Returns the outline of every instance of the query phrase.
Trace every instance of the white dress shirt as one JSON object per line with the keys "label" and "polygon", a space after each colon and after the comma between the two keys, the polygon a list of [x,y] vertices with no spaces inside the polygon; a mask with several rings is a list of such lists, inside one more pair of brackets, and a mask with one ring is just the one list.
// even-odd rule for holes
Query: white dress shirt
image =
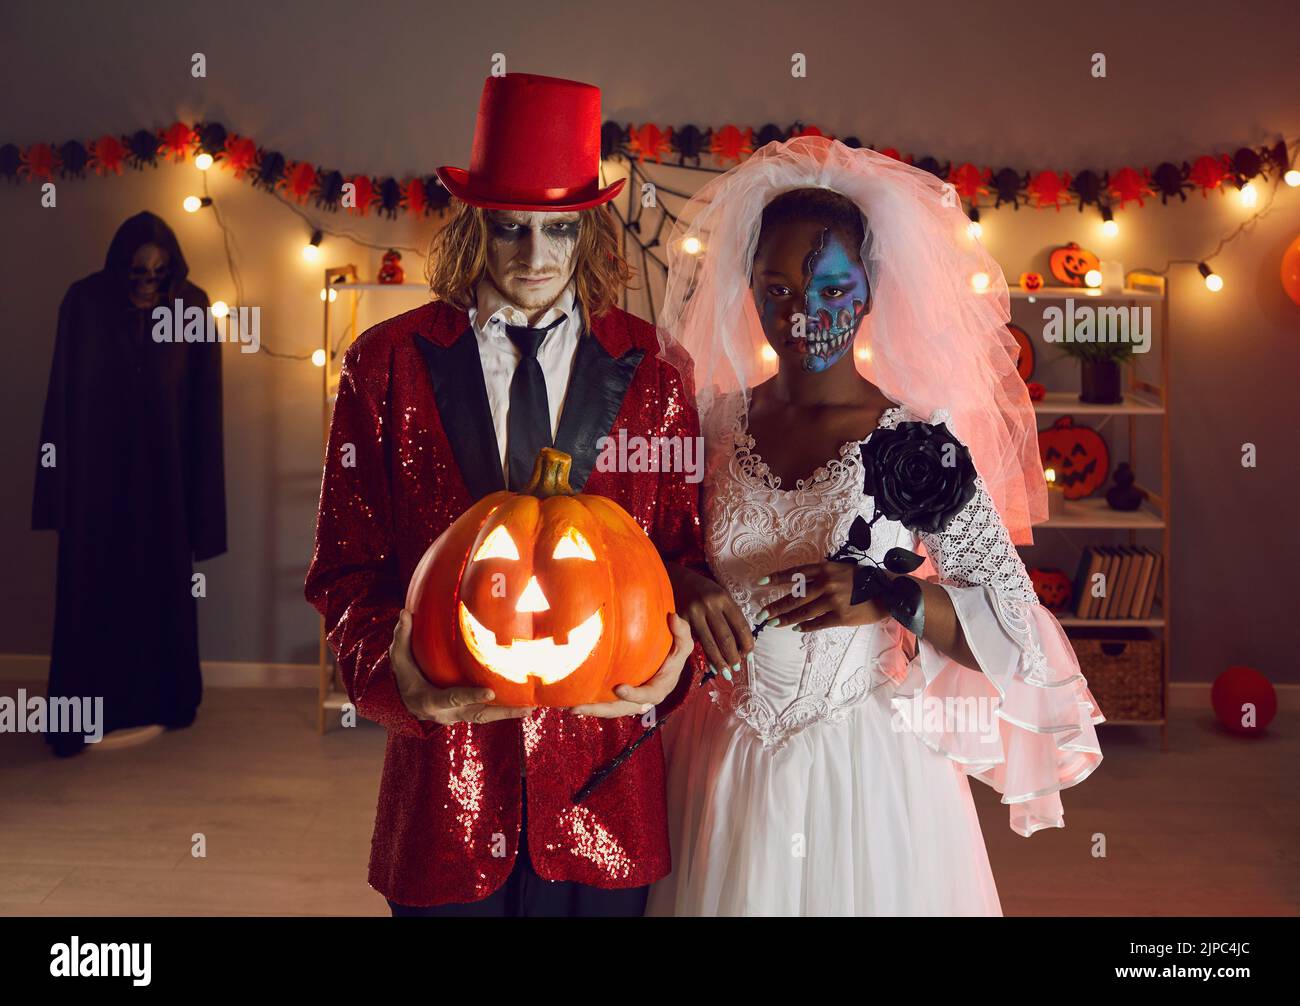
{"label": "white dress shirt", "polygon": [[[476,286],[476,304],[470,307],[468,313],[478,344],[483,375],[497,440],[503,473],[508,483],[507,454],[507,439],[510,384],[522,355],[507,334],[505,325],[528,325],[527,314],[508,302],[492,282],[483,281]],[[571,282],[556,302],[532,327],[543,327],[562,314],[565,318],[543,338],[537,357],[545,380],[553,441],[556,434],[581,329],[581,314],[578,308],[574,284]]]}

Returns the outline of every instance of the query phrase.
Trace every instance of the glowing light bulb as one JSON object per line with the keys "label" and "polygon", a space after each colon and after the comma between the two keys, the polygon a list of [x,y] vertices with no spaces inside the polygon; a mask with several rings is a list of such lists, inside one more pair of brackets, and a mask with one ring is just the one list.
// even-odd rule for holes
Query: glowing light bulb
{"label": "glowing light bulb", "polygon": [[223,318],[229,315],[230,311],[229,305],[225,302],[221,300],[215,300],[210,306],[211,315],[215,318]]}
{"label": "glowing light bulb", "polygon": [[689,255],[698,255],[702,250],[702,244],[698,237],[692,236],[688,236],[682,242],[682,250]]}
{"label": "glowing light bulb", "polygon": [[979,240],[982,235],[982,224],[976,220],[971,220],[967,226],[967,235],[972,240]]}
{"label": "glowing light bulb", "polygon": [[762,359],[767,362],[771,362],[776,360],[777,356],[771,346],[766,345],[762,347],[761,352]]}
{"label": "glowing light bulb", "polygon": [[1203,277],[1208,290],[1212,292],[1218,292],[1222,290],[1223,286],[1223,279],[1218,274],[1214,273],[1206,263],[1202,262],[1198,264],[1198,270]]}
{"label": "glowing light bulb", "polygon": [[871,358],[871,351],[869,347],[861,347],[856,350],[855,354],[858,359],[870,362]]}
{"label": "glowing light bulb", "polygon": [[324,348],[319,348],[314,350],[311,356],[311,361],[314,366],[319,367],[323,367],[326,362],[326,356]]}
{"label": "glowing light bulb", "polygon": [[1054,468],[1049,467],[1044,469],[1044,474],[1045,480],[1049,485],[1055,483],[1056,479],[1056,473]]}
{"label": "glowing light bulb", "polygon": [[1084,278],[1086,286],[1090,288],[1098,288],[1101,286],[1103,277],[1101,271],[1097,269],[1087,270]]}
{"label": "glowing light bulb", "polygon": [[1247,182],[1240,190],[1240,196],[1241,202],[1244,207],[1251,208],[1256,207],[1258,200],[1258,192],[1257,188],[1253,182]]}
{"label": "glowing light bulb", "polygon": [[323,238],[323,232],[319,230],[314,230],[308,243],[303,247],[302,254],[305,261],[309,263],[315,263],[319,261],[321,252],[320,245]]}
{"label": "glowing light bulb", "polygon": [[183,200],[183,207],[186,212],[193,213],[198,211],[202,206],[202,201],[198,196],[190,195]]}
{"label": "glowing light bulb", "polygon": [[214,162],[212,155],[206,152],[197,155],[194,160],[194,165],[198,170],[205,171],[210,169]]}
{"label": "glowing light bulb", "polygon": [[1110,219],[1103,222],[1102,229],[1105,236],[1110,237],[1114,237],[1118,234],[1119,230],[1117,221]]}
{"label": "glowing light bulb", "polygon": [[322,302],[328,300],[331,304],[337,300],[338,292],[335,288],[322,288],[320,295]]}
{"label": "glowing light bulb", "polygon": [[1284,180],[1289,187],[1300,187],[1300,170],[1292,168],[1284,174]]}
{"label": "glowing light bulb", "polygon": [[977,293],[985,293],[989,288],[991,280],[988,274],[981,271],[973,274],[970,278],[970,283],[973,290]]}

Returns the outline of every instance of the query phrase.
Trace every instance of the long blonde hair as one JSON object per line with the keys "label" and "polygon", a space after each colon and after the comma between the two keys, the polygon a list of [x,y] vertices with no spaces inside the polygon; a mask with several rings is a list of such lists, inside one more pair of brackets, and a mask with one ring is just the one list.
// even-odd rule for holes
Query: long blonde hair
{"label": "long blonde hair", "polygon": [[[473,304],[474,288],[485,273],[488,232],[487,211],[453,198],[451,218],[432,240],[426,265],[426,276],[433,296],[466,311]],[[597,318],[613,307],[629,284],[633,272],[621,252],[616,221],[609,205],[603,205],[581,211],[574,277],[577,296],[588,318]]]}

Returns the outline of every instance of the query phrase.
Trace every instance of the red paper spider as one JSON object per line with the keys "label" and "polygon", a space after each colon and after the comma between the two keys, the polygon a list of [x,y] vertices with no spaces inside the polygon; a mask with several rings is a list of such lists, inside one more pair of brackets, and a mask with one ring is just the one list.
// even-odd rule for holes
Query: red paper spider
{"label": "red paper spider", "polygon": [[402,185],[401,205],[408,211],[414,215],[423,215],[427,208],[427,195],[424,180],[420,178],[409,178]]}
{"label": "red paper spider", "polygon": [[638,128],[629,129],[629,149],[637,158],[640,163],[651,157],[658,163],[662,163],[661,159],[663,155],[671,153],[671,145],[672,129],[662,130],[652,124],[646,124]]}
{"label": "red paper spider", "polygon": [[1035,207],[1040,209],[1050,206],[1059,211],[1062,203],[1068,204],[1073,200],[1069,188],[1071,177],[1068,172],[1059,175],[1052,171],[1042,171],[1033,177],[1027,187],[1027,192]]}
{"label": "red paper spider", "polygon": [[93,168],[97,174],[105,175],[111,172],[120,175],[122,171],[122,166],[128,152],[126,147],[121,141],[119,137],[106,135],[90,143],[90,153],[89,166]]}
{"label": "red paper spider", "polygon": [[878,152],[893,159],[902,161],[903,159],[899,151],[895,148],[891,147],[887,147]]}
{"label": "red paper spider", "polygon": [[369,176],[358,175],[349,177],[347,181],[355,186],[355,205],[349,208],[354,215],[366,216],[376,200],[377,195],[373,181]]}
{"label": "red paper spider", "polygon": [[1203,198],[1207,198],[1210,190],[1226,191],[1221,187],[1228,176],[1232,160],[1226,155],[1214,156],[1206,155],[1195,159],[1188,175],[1188,180],[1201,189]]}
{"label": "red paper spider", "polygon": [[34,144],[23,152],[18,173],[19,178],[50,180],[58,165],[58,159],[53,149],[47,144]]}
{"label": "red paper spider", "polygon": [[161,133],[161,152],[164,157],[174,162],[184,161],[190,154],[193,148],[197,135],[189,125],[178,121],[169,127]]}
{"label": "red paper spider", "polygon": [[951,170],[947,179],[954,187],[959,195],[973,203],[978,196],[991,194],[991,190],[987,184],[991,179],[991,171],[987,168],[982,171],[970,163],[965,163]]}
{"label": "red paper spider", "polygon": [[287,191],[290,197],[300,204],[305,203],[316,186],[317,180],[315,167],[307,162],[295,162],[286,166],[284,176],[280,182],[280,187]]}
{"label": "red paper spider", "polygon": [[710,146],[710,152],[719,162],[734,161],[738,162],[752,153],[753,131],[749,126],[743,132],[733,125],[728,125],[713,133]]}
{"label": "red paper spider", "polygon": [[227,138],[225,145],[225,160],[227,168],[234,172],[235,178],[241,178],[247,173],[256,169],[258,159],[257,146],[253,140],[236,135],[232,135]]}
{"label": "red paper spider", "polygon": [[1121,209],[1130,201],[1136,201],[1139,206],[1144,206],[1144,196],[1155,195],[1150,185],[1150,170],[1144,168],[1142,175],[1130,167],[1123,167],[1110,178],[1110,192],[1113,198],[1118,200]]}

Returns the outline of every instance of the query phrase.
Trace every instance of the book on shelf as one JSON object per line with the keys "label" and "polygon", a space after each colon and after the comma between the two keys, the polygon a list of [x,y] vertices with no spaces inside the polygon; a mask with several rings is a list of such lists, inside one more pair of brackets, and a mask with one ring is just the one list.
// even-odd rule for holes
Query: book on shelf
{"label": "book on shelf", "polygon": [[[1084,547],[1074,576],[1075,617],[1082,619],[1149,619],[1157,595],[1163,561],[1160,551],[1144,546],[1097,546]],[[1094,592],[1094,584],[1101,584],[1100,596]]]}

